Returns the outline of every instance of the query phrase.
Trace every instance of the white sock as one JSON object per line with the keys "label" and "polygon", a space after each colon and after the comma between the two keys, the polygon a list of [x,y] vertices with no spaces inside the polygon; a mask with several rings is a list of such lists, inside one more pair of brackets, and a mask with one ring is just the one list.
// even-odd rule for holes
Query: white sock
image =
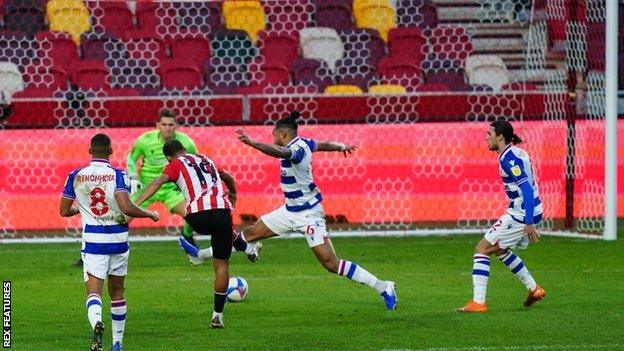
{"label": "white sock", "polygon": [[534,290],[537,284],[532,276],[528,270],[525,266],[522,260],[510,250],[505,254],[498,257],[507,267],[525,286],[529,290]]}
{"label": "white sock", "polygon": [[101,298],[98,294],[92,293],[87,296],[86,304],[87,312],[88,319],[91,325],[92,330],[98,321],[102,321],[102,305]]}
{"label": "white sock", "polygon": [[387,286],[387,282],[380,280],[372,274],[355,263],[340,259],[339,265],[337,274],[343,276],[347,277],[347,278],[366,285],[374,289],[381,294],[385,290]]}
{"label": "white sock", "polygon": [[489,256],[481,254],[475,254],[473,258],[473,269],[472,273],[473,287],[473,300],[478,303],[485,303],[487,287],[488,279],[489,281],[490,265],[490,260]]}
{"label": "white sock", "polygon": [[111,305],[112,333],[113,344],[117,342],[122,342],[124,331],[126,318],[127,304],[125,299],[121,300],[111,301]]}

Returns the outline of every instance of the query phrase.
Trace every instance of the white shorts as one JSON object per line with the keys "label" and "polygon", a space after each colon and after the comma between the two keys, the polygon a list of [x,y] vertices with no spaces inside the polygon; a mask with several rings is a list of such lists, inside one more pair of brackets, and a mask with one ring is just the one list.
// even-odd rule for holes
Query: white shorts
{"label": "white shorts", "polygon": [[310,247],[314,247],[324,243],[324,238],[329,237],[326,227],[324,212],[322,205],[318,204],[312,208],[298,212],[291,212],[287,211],[284,205],[269,213],[261,216],[262,222],[274,233],[280,236],[287,236],[295,233],[299,233],[304,235]]}
{"label": "white shorts", "polygon": [[129,253],[129,251],[122,254],[105,255],[82,253],[84,282],[88,281],[88,274],[103,280],[109,275],[118,276],[127,276],[127,268]]}
{"label": "white shorts", "polygon": [[516,221],[512,219],[511,215],[505,214],[485,233],[484,238],[492,245],[498,244],[501,249],[513,248],[526,249],[529,243],[529,240],[524,231],[525,224]]}

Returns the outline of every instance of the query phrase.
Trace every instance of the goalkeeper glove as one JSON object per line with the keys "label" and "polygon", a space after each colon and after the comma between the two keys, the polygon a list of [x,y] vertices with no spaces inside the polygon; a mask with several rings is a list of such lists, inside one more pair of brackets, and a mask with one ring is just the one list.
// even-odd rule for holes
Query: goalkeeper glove
{"label": "goalkeeper glove", "polygon": [[134,194],[142,189],[142,185],[143,186],[141,182],[137,176],[132,176],[131,178],[130,176],[131,194]]}

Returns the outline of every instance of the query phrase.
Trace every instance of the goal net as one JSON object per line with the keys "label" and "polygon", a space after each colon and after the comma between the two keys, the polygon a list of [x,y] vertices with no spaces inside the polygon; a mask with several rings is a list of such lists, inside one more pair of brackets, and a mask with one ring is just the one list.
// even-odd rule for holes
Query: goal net
{"label": "goal net", "polygon": [[[96,132],[106,132],[113,140],[112,166],[126,169],[126,156],[141,133],[156,129],[160,109],[169,108],[178,115],[178,131],[188,134],[203,152],[235,177],[239,192],[234,224],[243,227],[284,203],[279,184],[279,162],[238,142],[235,131],[239,127],[261,142],[272,143],[272,123],[295,109],[302,112],[300,135],[319,140],[335,140],[359,146],[355,153],[345,158],[339,153],[315,153],[314,160],[315,183],[321,188],[329,230],[354,234],[471,233],[484,231],[509,205],[498,173],[497,156],[486,148],[485,133],[491,122],[502,117],[511,121],[534,162],[545,218],[541,227],[546,231],[601,236],[604,224],[604,102],[605,1],[592,0],[475,0],[469,1],[407,0],[123,1],[41,0],[4,0],[0,46],[1,132],[0,149],[0,239],[81,235],[80,218],[63,219],[57,214],[60,194],[68,172],[89,162],[88,142]],[[160,204],[153,205],[164,215],[160,223],[137,219],[131,226],[143,235],[175,235],[183,222]]]}

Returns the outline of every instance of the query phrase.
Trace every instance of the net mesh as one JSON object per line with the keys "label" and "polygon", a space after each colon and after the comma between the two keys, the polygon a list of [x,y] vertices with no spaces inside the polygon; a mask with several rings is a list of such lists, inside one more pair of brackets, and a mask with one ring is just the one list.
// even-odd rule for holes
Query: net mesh
{"label": "net mesh", "polygon": [[[507,207],[494,153],[488,151],[484,140],[488,123],[502,117],[513,122],[535,164],[545,215],[544,228],[599,234],[603,229],[604,159],[604,0],[577,0],[572,7],[564,0],[476,0],[472,1],[382,0],[152,1],[3,0],[0,37],[0,66],[2,98],[0,164],[0,236],[7,237],[54,235],[80,236],[80,218],[64,219],[57,216],[60,191],[69,171],[88,162],[88,140],[98,131],[109,133],[114,143],[113,165],[125,169],[125,159],[138,135],[153,129],[160,109],[168,107],[177,113],[181,131],[194,138],[201,152],[210,155],[238,181],[240,196],[235,215],[236,224],[248,223],[283,203],[276,161],[242,145],[236,138],[235,128],[243,128],[253,137],[271,143],[272,124],[295,108],[302,113],[300,134],[320,140],[339,140],[360,147],[353,157],[325,153],[315,154],[315,176],[325,198],[324,206],[331,229],[349,230],[484,229]],[[176,233],[183,220],[166,214],[160,224],[168,234]],[[136,220],[135,227],[154,227],[149,221]],[[161,203],[154,207],[166,213]]]}

